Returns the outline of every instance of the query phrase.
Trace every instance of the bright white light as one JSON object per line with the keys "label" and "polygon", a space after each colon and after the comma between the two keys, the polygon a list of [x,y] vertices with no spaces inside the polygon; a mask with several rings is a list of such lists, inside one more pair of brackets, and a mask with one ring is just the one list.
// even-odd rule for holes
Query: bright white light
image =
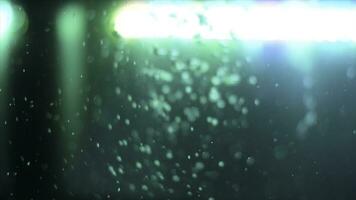
{"label": "bright white light", "polygon": [[13,11],[11,6],[8,2],[4,1],[0,1],[0,38],[3,38],[9,31],[11,27],[11,25],[13,18]]}
{"label": "bright white light", "polygon": [[262,41],[299,41],[303,42],[318,41],[356,41],[356,7],[326,6],[311,4],[294,3],[274,4],[216,5],[218,4],[177,4],[133,3],[125,6],[119,10],[114,20],[114,28],[117,33],[125,38],[179,38],[190,39],[195,37],[199,37],[205,39],[218,39],[227,40],[235,38],[243,40]]}

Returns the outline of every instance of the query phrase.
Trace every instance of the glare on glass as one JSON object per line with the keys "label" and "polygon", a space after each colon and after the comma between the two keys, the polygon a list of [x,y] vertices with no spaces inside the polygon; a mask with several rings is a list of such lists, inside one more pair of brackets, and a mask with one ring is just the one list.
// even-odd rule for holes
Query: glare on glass
{"label": "glare on glass", "polygon": [[128,38],[177,38],[190,39],[194,38],[226,40],[234,39],[260,41],[356,41],[356,26],[353,25],[356,20],[356,7],[331,5],[324,5],[301,3],[296,3],[268,4],[246,4],[242,5],[234,4],[203,4],[195,3],[191,4],[145,3],[134,3],[128,4],[119,9],[114,19],[114,29],[121,37]]}

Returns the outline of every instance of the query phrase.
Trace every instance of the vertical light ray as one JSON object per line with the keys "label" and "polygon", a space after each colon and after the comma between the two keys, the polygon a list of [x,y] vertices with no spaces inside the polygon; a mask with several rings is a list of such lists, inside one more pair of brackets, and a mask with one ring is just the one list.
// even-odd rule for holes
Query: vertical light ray
{"label": "vertical light ray", "polygon": [[0,1],[0,71],[0,75],[2,75],[3,71],[6,67],[8,63],[8,59],[10,50],[10,46],[9,46],[12,39],[11,30],[14,18],[14,14],[13,9],[10,3],[6,1]]}
{"label": "vertical light ray", "polygon": [[304,112],[305,112],[301,119],[299,121],[296,127],[296,137],[302,140],[306,138],[311,129],[316,125],[318,116],[317,109],[316,110],[317,104],[316,100],[315,95],[314,85],[313,80],[314,80],[313,75],[313,66],[315,65],[312,58],[313,56],[313,49],[311,44],[292,44],[288,46],[288,54],[290,62],[296,69],[299,69],[303,77],[303,81],[302,83],[304,90],[303,103],[305,108]]}
{"label": "vertical light ray", "polygon": [[60,74],[60,79],[61,107],[62,120],[65,134],[63,137],[65,139],[66,149],[70,151],[75,151],[77,146],[77,139],[80,134],[82,128],[81,117],[83,93],[83,81],[84,51],[85,49],[84,44],[86,24],[85,26],[85,11],[83,7],[76,5],[69,5],[63,8],[59,13],[57,17],[57,32],[59,52]]}
{"label": "vertical light ray", "polygon": [[[11,5],[5,1],[0,1],[0,170],[6,170],[8,161],[8,151],[6,147],[7,137],[7,128],[5,123],[6,119],[6,102],[8,99],[6,92],[7,84],[6,86],[7,80],[7,76],[6,69],[8,66],[9,56],[10,50],[9,46],[10,42],[10,34],[8,34],[10,31],[10,27],[12,22],[13,14]],[[3,185],[2,174],[0,177],[0,187],[4,186]]]}
{"label": "vertical light ray", "polygon": [[[9,68],[11,64],[11,56],[13,53],[13,48],[17,45],[20,38],[20,34],[25,32],[27,27],[27,19],[26,14],[20,6],[13,4],[6,0],[0,0],[0,170],[7,170],[8,164],[8,154],[9,152],[7,148],[8,144],[8,134],[9,134],[7,117],[8,115],[9,90],[8,86],[9,79]],[[2,175],[0,175],[0,187],[2,187]]]}

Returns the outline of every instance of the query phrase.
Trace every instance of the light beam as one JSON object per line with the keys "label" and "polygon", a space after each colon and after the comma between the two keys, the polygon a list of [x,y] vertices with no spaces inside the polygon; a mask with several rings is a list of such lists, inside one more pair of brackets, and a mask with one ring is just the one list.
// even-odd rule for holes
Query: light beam
{"label": "light beam", "polygon": [[233,4],[196,3],[191,4],[185,3],[170,4],[166,3],[136,3],[127,4],[119,9],[117,13],[114,17],[114,31],[124,38],[171,38],[192,39],[198,37],[203,39],[224,40],[236,39],[250,41],[285,41],[308,42],[317,42],[356,41],[356,26],[352,25],[356,22],[356,7],[351,5],[340,5],[308,3],[301,3],[295,2],[291,3]]}
{"label": "light beam", "polygon": [[71,152],[76,151],[78,136],[80,134],[82,126],[80,115],[82,111],[83,83],[84,79],[83,70],[84,64],[85,40],[86,18],[85,10],[81,5],[71,4],[64,7],[59,13],[57,17],[57,31],[58,45],[60,71],[59,70],[60,78],[60,82],[61,108],[62,120],[65,134],[63,138],[66,145],[65,149]]}

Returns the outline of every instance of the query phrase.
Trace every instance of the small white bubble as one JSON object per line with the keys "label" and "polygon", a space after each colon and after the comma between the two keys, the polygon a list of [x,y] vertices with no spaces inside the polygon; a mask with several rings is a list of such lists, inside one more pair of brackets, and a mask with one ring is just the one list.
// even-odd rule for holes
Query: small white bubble
{"label": "small white bubble", "polygon": [[167,151],[166,156],[167,159],[172,159],[173,158],[173,154],[172,151],[168,150],[170,151]]}
{"label": "small white bubble", "polygon": [[118,176],[117,175],[113,167],[114,166],[109,165],[108,168],[109,172],[114,176]]}
{"label": "small white bubble", "polygon": [[159,160],[155,160],[154,163],[156,166],[160,166],[160,161]]}
{"label": "small white bubble", "polygon": [[246,161],[247,165],[251,166],[252,165],[255,163],[255,159],[254,158],[250,156],[251,157],[248,157]]}
{"label": "small white bubble", "polygon": [[108,126],[108,130],[110,130],[111,132],[112,128],[112,126],[109,122]]}
{"label": "small white bubble", "polygon": [[141,169],[142,169],[142,164],[140,162],[136,162],[136,168]]}
{"label": "small white bubble", "polygon": [[172,179],[174,182],[179,182],[180,181],[180,177],[178,175],[174,175],[173,174]]}
{"label": "small white bubble", "polygon": [[259,99],[255,99],[254,102],[255,105],[258,106],[260,105],[260,103]]}
{"label": "small white bubble", "polygon": [[248,108],[247,107],[243,107],[242,110],[242,114],[246,115],[248,112]]}
{"label": "small white bubble", "polygon": [[255,76],[250,76],[248,80],[249,84],[254,85],[256,85],[258,80],[257,81],[257,77]]}
{"label": "small white bubble", "polygon": [[223,166],[224,168],[225,164],[223,161],[219,161],[218,164],[218,166],[222,168]]}

